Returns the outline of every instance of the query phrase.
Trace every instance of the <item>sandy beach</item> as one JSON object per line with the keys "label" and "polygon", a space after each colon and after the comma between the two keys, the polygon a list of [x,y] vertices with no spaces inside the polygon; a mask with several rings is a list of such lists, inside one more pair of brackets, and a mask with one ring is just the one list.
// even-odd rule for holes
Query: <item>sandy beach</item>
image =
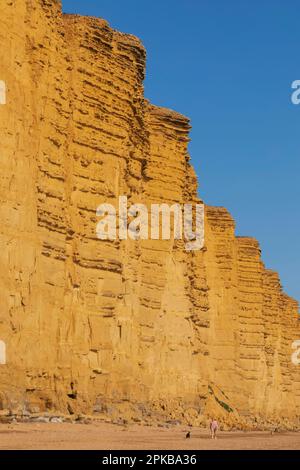
{"label": "sandy beach", "polygon": [[300,433],[294,432],[285,432],[272,434],[268,431],[246,432],[239,431],[225,432],[220,432],[217,440],[211,440],[208,431],[203,429],[191,429],[191,439],[184,438],[187,428],[179,426],[167,428],[134,425],[126,427],[99,422],[90,424],[44,423],[26,423],[0,424],[0,450],[7,450],[118,450],[136,450],[140,449],[149,450],[153,449],[162,450],[186,450],[190,449],[201,450],[236,450],[240,449],[249,450],[259,449],[263,450],[274,449],[288,449],[293,450],[300,449]]}

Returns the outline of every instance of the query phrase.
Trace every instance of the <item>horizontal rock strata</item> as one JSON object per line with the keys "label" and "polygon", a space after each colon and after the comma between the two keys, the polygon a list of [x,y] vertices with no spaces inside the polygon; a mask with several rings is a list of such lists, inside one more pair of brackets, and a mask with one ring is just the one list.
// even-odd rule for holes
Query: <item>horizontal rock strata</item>
{"label": "horizontal rock strata", "polygon": [[188,153],[190,121],[178,113],[151,105],[144,97],[145,49],[136,37],[112,30],[105,20],[62,14],[60,2],[55,0],[1,0],[0,63],[1,96],[0,107],[1,161],[0,198],[1,228],[0,237],[1,283],[0,338],[5,346],[5,364],[0,365],[0,408],[16,414],[56,412],[73,415],[84,414],[153,422],[160,420],[201,424],[206,416],[214,414],[226,425],[269,422],[298,427],[300,411],[300,370],[291,362],[292,344],[299,336],[298,304],[283,293],[277,273],[265,269],[257,240],[236,237],[233,219],[224,208],[205,207],[205,247],[200,251],[187,252],[181,240],[103,241],[96,238],[96,207],[103,202],[115,204],[120,195],[127,195],[129,202],[202,204],[197,195],[197,182]]}

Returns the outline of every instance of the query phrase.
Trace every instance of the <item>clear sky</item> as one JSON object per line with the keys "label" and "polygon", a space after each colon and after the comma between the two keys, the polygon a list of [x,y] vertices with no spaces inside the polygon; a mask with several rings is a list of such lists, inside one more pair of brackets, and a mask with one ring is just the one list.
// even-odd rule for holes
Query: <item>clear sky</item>
{"label": "clear sky", "polygon": [[199,180],[199,195],[207,204],[226,206],[237,221],[237,234],[254,236],[260,241],[266,266],[279,271],[285,291],[300,300],[300,247],[300,220],[299,213],[300,191],[299,179],[300,167],[300,105],[296,106],[291,103],[291,83],[300,78],[299,54],[300,34],[299,20],[300,12],[300,0],[63,0],[64,12],[104,17],[113,28],[139,36],[147,49],[147,77],[145,83],[145,95],[155,104],[174,109],[190,117],[193,128],[191,135],[190,152]]}

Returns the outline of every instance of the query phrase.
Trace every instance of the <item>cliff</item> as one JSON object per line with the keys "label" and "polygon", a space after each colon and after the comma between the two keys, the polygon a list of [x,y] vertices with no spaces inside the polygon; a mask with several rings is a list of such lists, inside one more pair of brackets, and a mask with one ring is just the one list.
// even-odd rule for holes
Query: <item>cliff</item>
{"label": "cliff", "polygon": [[58,0],[1,0],[0,57],[0,79],[5,100],[0,101],[1,166],[0,297],[0,338],[6,348],[6,358],[0,366],[0,409],[19,415],[31,413],[91,414],[112,419],[123,417],[143,422],[178,421],[199,424],[212,412],[225,424],[277,423],[290,427],[299,427],[300,405],[300,370],[291,362],[292,342],[299,338],[298,304],[283,293],[277,274],[265,269],[257,240],[235,236],[233,219],[224,208],[205,207],[205,248],[187,253],[181,240],[103,241],[96,237],[96,208],[103,202],[115,203],[121,194],[134,202],[201,203],[197,195],[197,181],[188,156],[189,120],[178,113],[153,106],[144,98],[145,50],[137,38],[112,30],[105,20],[63,14]]}

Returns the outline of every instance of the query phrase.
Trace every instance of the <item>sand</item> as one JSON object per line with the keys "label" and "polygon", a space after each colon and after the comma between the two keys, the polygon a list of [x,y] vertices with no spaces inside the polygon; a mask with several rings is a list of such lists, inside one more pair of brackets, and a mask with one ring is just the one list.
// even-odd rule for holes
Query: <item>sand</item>
{"label": "sand", "polygon": [[44,423],[26,423],[0,424],[0,449],[21,449],[34,450],[41,449],[45,450],[49,449],[92,450],[118,450],[141,449],[174,450],[197,449],[201,450],[220,449],[249,449],[300,449],[300,432],[285,432],[272,434],[268,432],[244,432],[240,431],[228,432],[220,432],[217,440],[211,440],[207,430],[199,429],[191,429],[191,439],[185,439],[187,428],[178,426],[167,428],[134,425],[126,427],[98,422],[90,424]]}

